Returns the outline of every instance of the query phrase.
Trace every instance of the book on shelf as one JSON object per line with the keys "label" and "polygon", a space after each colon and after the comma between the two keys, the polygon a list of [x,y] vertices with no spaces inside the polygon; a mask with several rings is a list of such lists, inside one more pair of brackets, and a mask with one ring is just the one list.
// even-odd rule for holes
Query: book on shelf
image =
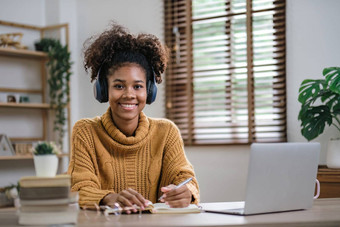
{"label": "book on shelf", "polygon": [[21,187],[20,190],[20,199],[25,200],[44,199],[57,199],[68,198],[69,196],[70,191],[70,187],[66,186],[58,186],[54,187]]}
{"label": "book on shelf", "polygon": [[76,203],[63,203],[65,204],[49,205],[23,205],[19,206],[18,211],[21,212],[28,212],[26,213],[35,212],[43,212],[41,211],[48,212],[62,212],[71,211],[74,209],[69,205],[78,204]]}
{"label": "book on shelf", "polygon": [[44,177],[30,176],[22,177],[19,181],[20,187],[65,187],[63,186],[70,187],[71,185],[71,179],[70,175],[64,174],[59,174],[61,175],[57,175],[54,177]]}
{"label": "book on shelf", "polygon": [[23,206],[30,206],[49,205],[59,205],[66,204],[77,203],[78,201],[78,192],[70,192],[68,197],[66,198],[45,199],[21,199],[20,197],[20,205]]}
{"label": "book on shelf", "polygon": [[22,177],[19,181],[20,188],[19,193],[19,197],[21,201],[26,202],[24,201],[45,200],[50,200],[61,199],[60,201],[64,200],[68,200],[70,196],[70,191],[71,179],[69,175],[63,175],[58,175],[54,177],[40,177],[34,176]]}
{"label": "book on shelf", "polygon": [[71,192],[70,189],[71,179],[69,175],[58,175],[55,177],[24,177],[19,180],[20,188],[19,194],[20,204],[18,211],[18,220],[20,225],[49,225],[72,224],[76,224],[77,222],[79,206],[78,205],[78,192]]}
{"label": "book on shelf", "polygon": [[51,225],[72,224],[76,224],[78,217],[79,207],[77,203],[70,204],[63,206],[50,206],[28,207],[20,207],[18,214],[18,221],[20,225]]}

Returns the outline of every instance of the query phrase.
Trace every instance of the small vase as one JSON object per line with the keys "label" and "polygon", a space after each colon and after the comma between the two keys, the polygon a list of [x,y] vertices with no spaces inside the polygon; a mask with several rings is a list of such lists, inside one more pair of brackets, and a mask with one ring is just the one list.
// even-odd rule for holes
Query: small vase
{"label": "small vase", "polygon": [[56,155],[52,154],[53,155],[34,155],[34,164],[35,168],[36,176],[41,177],[52,177],[56,176],[57,171],[58,167],[58,158]]}
{"label": "small vase", "polygon": [[332,140],[328,141],[327,152],[327,158],[326,163],[328,168],[340,168],[340,139],[338,138],[336,139],[330,139]]}

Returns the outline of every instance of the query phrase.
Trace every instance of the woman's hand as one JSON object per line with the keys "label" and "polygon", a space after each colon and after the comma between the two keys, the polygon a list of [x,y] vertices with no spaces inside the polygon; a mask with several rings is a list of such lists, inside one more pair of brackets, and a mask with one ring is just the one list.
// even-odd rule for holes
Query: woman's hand
{"label": "woman's hand", "polygon": [[113,207],[117,202],[123,210],[128,214],[132,213],[131,212],[131,211],[135,213],[137,212],[135,205],[139,207],[143,210],[147,206],[149,201],[144,198],[144,197],[134,190],[130,188],[129,189],[121,191],[120,193],[111,193],[107,195],[103,198],[101,203],[104,205],[112,206]]}
{"label": "woman's hand", "polygon": [[188,207],[191,202],[192,198],[192,194],[191,192],[186,185],[184,185],[176,189],[175,188],[176,186],[172,184],[165,187],[162,187],[161,190],[164,194],[163,195],[163,199],[161,199],[161,202],[164,202],[171,207],[176,208]]}

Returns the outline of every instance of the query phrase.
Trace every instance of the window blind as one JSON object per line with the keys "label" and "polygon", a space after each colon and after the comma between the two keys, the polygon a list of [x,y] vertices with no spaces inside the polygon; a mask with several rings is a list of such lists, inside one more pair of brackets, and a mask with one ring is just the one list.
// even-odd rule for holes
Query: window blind
{"label": "window blind", "polygon": [[165,22],[165,41],[170,50],[170,59],[166,74],[166,113],[168,118],[174,121],[179,128],[186,145],[211,144],[245,144],[255,142],[277,142],[286,141],[286,101],[285,66],[285,0],[180,0],[174,1],[164,0]]}

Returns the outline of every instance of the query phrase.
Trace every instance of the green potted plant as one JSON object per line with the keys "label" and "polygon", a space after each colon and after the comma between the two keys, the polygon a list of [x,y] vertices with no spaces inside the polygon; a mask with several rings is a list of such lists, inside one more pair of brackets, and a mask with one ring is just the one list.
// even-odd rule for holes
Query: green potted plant
{"label": "green potted plant", "polygon": [[0,189],[0,207],[12,206],[14,205],[14,201],[18,196],[18,185],[15,185],[13,184],[8,186],[2,187]]}
{"label": "green potted plant", "polygon": [[62,45],[59,40],[48,38],[44,38],[35,43],[36,50],[42,51],[47,53],[49,58],[47,66],[49,73],[48,81],[49,89],[50,104],[55,111],[54,130],[58,135],[58,143],[63,148],[63,139],[65,132],[65,126],[67,118],[65,110],[69,102],[69,93],[70,91],[69,84],[71,73],[70,71],[72,63],[70,59],[70,53],[68,49],[67,45]]}
{"label": "green potted plant", "polygon": [[45,141],[41,142],[38,142],[33,148],[32,152],[33,152],[35,171],[36,171],[36,175],[40,177],[52,177],[56,175],[58,167],[58,159],[57,155],[61,153],[60,149],[54,142],[50,142]]}
{"label": "green potted plant", "polygon": [[[300,87],[298,100],[301,104],[301,108],[298,117],[301,122],[301,133],[309,142],[323,133],[326,125],[335,127],[340,133],[340,67],[328,67],[323,70],[324,79],[319,79],[315,80],[307,79],[303,81]],[[331,168],[340,168],[340,142],[339,138],[335,138],[328,143],[327,160],[327,166]]]}

